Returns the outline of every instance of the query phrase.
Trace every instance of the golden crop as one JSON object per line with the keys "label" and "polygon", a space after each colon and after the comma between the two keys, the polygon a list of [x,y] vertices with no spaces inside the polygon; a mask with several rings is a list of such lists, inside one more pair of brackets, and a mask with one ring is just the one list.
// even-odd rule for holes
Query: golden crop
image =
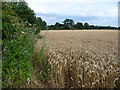
{"label": "golden crop", "polygon": [[[103,88],[111,88],[118,87],[120,83],[119,70],[119,66],[120,64],[118,60],[118,37],[117,35],[118,31],[100,31],[88,30],[90,31],[84,30],[86,31],[49,31],[47,32],[46,43],[49,47],[48,56],[48,60],[52,69],[51,70],[51,78],[49,82],[50,87],[59,88],[81,88],[79,87],[92,88],[100,87]],[[42,34],[46,33],[43,30]]]}

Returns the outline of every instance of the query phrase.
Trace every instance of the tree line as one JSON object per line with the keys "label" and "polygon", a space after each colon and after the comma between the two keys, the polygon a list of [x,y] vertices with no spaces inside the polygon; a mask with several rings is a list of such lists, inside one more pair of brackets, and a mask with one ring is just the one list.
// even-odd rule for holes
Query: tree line
{"label": "tree line", "polygon": [[58,22],[55,23],[55,25],[50,25],[46,28],[49,30],[68,30],[81,29],[119,29],[117,27],[105,26],[101,26],[89,25],[86,21],[85,23],[79,22],[75,23],[72,19],[66,19],[62,22],[64,23],[62,24]]}
{"label": "tree line", "polygon": [[[52,30],[67,30],[82,29],[118,29],[117,27],[105,26],[101,26],[89,25],[86,21],[85,23],[79,22],[76,23],[72,20],[74,19],[65,19],[62,23],[62,24],[58,22],[55,23],[55,25],[47,25],[47,24],[44,20],[43,21],[41,17],[36,17],[36,15],[34,11],[28,6],[28,3],[24,2],[10,2],[4,3],[3,1],[2,6],[2,15],[3,31],[2,29],[3,33],[2,31],[3,35],[3,39],[6,38],[6,32],[7,28],[6,28],[7,26],[12,27],[12,25],[11,24],[15,22],[17,20],[19,22],[23,22],[27,21],[29,25],[30,23],[32,27],[34,24],[37,27],[36,32],[37,33],[41,31],[39,30],[47,30],[45,29]],[[14,32],[14,30],[11,31]]]}

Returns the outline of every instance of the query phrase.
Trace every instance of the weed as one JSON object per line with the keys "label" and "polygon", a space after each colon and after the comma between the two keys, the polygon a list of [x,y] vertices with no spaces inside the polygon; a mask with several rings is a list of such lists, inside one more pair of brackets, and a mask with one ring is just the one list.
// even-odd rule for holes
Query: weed
{"label": "weed", "polygon": [[41,39],[45,37],[44,36],[39,34],[37,35],[37,39]]}

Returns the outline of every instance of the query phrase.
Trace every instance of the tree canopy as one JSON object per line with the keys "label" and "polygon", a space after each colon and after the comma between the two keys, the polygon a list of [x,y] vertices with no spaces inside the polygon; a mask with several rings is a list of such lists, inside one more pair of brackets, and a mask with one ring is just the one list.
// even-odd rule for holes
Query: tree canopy
{"label": "tree canopy", "polygon": [[2,2],[2,27],[3,25],[2,31],[2,35],[3,33],[2,38],[5,39],[10,39],[10,36],[8,35],[11,35],[15,33],[16,31],[15,26],[13,24],[17,23],[26,22],[26,21],[32,25],[35,24],[37,28],[37,32],[36,32],[37,34],[40,30],[45,29],[46,29],[47,25],[47,23],[40,18],[42,17],[36,17],[34,11],[29,8],[27,3],[25,2]]}
{"label": "tree canopy", "polygon": [[13,5],[12,6],[12,9],[16,12],[14,13],[18,13],[17,14],[23,21],[27,21],[32,24],[35,24],[36,20],[36,17],[34,11],[29,8],[27,3],[25,2],[15,2],[17,3],[14,2],[9,4]]}
{"label": "tree canopy", "polygon": [[79,22],[78,21],[75,25],[76,30],[77,29],[79,29],[83,28],[83,23]]}

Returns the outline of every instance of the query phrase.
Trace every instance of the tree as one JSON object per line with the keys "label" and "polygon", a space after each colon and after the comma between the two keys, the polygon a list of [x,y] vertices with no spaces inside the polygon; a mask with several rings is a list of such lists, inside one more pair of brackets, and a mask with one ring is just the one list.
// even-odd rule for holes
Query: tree
{"label": "tree", "polygon": [[43,27],[43,29],[46,29],[47,28],[47,24],[44,20],[42,23]]}
{"label": "tree", "polygon": [[58,22],[56,22],[55,25],[55,27],[54,27],[56,30],[61,29],[61,24]]}
{"label": "tree", "polygon": [[36,23],[39,28],[42,29],[42,21],[41,17],[37,17],[36,19]]}
{"label": "tree", "polygon": [[37,33],[41,32],[39,31],[42,30],[46,29],[47,25],[48,24],[44,21],[43,21],[41,17],[37,17],[36,20],[36,24],[38,28],[36,32]]}
{"label": "tree", "polygon": [[89,25],[86,21],[86,23],[84,23],[84,27],[89,27]]}
{"label": "tree", "polygon": [[76,29],[81,29],[83,27],[83,23],[79,22],[77,22],[75,26]]}
{"label": "tree", "polygon": [[65,19],[63,22],[65,26],[65,29],[69,29],[73,27],[74,27],[74,21],[71,19]]}
{"label": "tree", "polygon": [[84,24],[84,29],[88,29],[89,27],[89,25],[86,21]]}
{"label": "tree", "polygon": [[97,28],[93,25],[89,25],[89,29],[95,29]]}
{"label": "tree", "polygon": [[48,30],[55,30],[55,28],[56,30],[55,25],[50,25],[49,27],[48,25]]}
{"label": "tree", "polygon": [[67,25],[74,26],[74,21],[71,19],[66,19],[63,21],[64,25]]}
{"label": "tree", "polygon": [[56,22],[55,25],[56,27],[60,27],[60,23],[58,22]]}
{"label": "tree", "polygon": [[29,8],[27,3],[25,2],[15,2],[17,3],[13,2],[9,4],[13,7],[11,8],[16,12],[14,13],[18,13],[17,14],[23,21],[27,21],[32,24],[35,24],[36,20],[36,17],[34,11]]}
{"label": "tree", "polygon": [[48,24],[44,21],[43,21],[41,17],[37,17],[36,22],[37,26],[41,28],[41,29],[45,29],[47,25]]}

